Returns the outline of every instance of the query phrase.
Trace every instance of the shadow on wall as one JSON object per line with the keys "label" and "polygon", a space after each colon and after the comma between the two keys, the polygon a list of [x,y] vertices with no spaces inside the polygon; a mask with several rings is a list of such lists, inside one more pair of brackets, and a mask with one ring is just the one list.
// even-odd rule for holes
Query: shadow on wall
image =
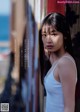
{"label": "shadow on wall", "polygon": [[76,12],[71,9],[68,3],[66,6],[66,15],[67,21],[70,27],[72,27],[74,26],[72,25],[77,23],[77,19],[79,19],[79,15],[76,15]]}
{"label": "shadow on wall", "polygon": [[[75,106],[75,112],[80,112],[80,32],[78,31],[79,32],[75,33],[73,39],[72,38],[73,48],[74,54],[76,61],[78,72],[78,77],[77,75],[78,79],[76,89],[76,96],[75,103],[76,101]],[[76,13],[76,9],[75,11],[73,10],[72,9],[68,3],[66,6],[66,18],[71,29],[72,29],[74,24],[77,24],[77,20],[79,20],[80,19],[80,15],[77,15]],[[75,6],[77,7],[76,4]],[[73,31],[75,32],[75,30]]]}
{"label": "shadow on wall", "polygon": [[[66,18],[69,25],[72,30],[74,24],[77,24],[77,20],[79,20],[80,19],[80,15],[78,14],[77,16],[76,12],[77,11],[75,11],[71,8],[69,4],[67,4],[66,7]],[[79,54],[80,48],[80,32],[78,31],[79,32],[75,33],[74,37],[72,37],[73,48],[75,57],[79,58],[80,56],[80,52]],[[74,32],[76,31],[73,29],[72,31]],[[74,30],[74,31],[73,31],[73,30]]]}
{"label": "shadow on wall", "polygon": [[77,34],[75,34],[73,39],[72,40],[73,45],[74,53],[77,58],[80,58],[80,32],[77,32]]}

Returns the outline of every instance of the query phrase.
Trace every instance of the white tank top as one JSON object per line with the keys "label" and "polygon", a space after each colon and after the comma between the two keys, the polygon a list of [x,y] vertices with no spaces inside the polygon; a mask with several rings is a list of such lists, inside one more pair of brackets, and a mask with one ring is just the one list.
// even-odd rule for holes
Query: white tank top
{"label": "white tank top", "polygon": [[[56,67],[58,63],[59,62],[55,63],[54,67],[52,64],[52,66],[46,75],[44,79],[44,84],[46,91],[47,94],[46,99],[46,103],[45,112],[64,112],[64,105],[63,94],[62,87],[61,83],[56,80],[55,81],[54,74],[54,70]],[[64,56],[61,58],[65,57],[69,59],[70,59],[70,62],[71,60],[74,64],[76,69],[76,67],[75,62],[73,58],[70,56]],[[77,69],[76,70],[77,72]],[[77,78],[76,79],[77,81]]]}

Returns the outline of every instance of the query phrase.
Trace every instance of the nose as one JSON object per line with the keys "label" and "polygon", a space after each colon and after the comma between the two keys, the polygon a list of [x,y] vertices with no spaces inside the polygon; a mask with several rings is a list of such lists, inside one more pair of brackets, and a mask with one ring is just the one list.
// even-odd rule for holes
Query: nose
{"label": "nose", "polygon": [[47,35],[46,42],[46,44],[51,44],[52,43],[50,35]]}
{"label": "nose", "polygon": [[51,41],[50,36],[48,33],[46,40],[46,42],[50,42]]}

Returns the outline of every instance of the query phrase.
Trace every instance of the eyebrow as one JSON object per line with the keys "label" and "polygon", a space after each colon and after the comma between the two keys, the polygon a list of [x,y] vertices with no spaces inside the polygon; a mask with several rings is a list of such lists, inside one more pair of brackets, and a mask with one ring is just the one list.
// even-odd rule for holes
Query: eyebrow
{"label": "eyebrow", "polygon": [[58,32],[55,30],[50,30],[50,32]]}
{"label": "eyebrow", "polygon": [[[55,29],[48,29],[50,30],[48,31],[53,33],[58,31]],[[46,30],[45,30],[41,32],[43,33],[41,34],[46,34]]]}

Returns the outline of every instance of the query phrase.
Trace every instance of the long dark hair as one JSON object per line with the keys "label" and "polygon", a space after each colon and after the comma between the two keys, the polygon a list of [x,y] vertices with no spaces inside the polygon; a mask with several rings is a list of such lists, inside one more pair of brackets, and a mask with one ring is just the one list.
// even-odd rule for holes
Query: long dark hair
{"label": "long dark hair", "polygon": [[[74,59],[73,52],[72,45],[70,31],[69,26],[66,20],[66,17],[59,13],[51,13],[47,15],[42,22],[41,28],[39,34],[40,39],[39,37],[40,41],[40,62],[41,68],[42,78],[42,80],[44,76],[50,67],[51,66],[49,61],[44,59],[47,59],[45,57],[47,56],[45,56],[43,47],[42,38],[41,31],[42,33],[42,27],[46,24],[50,25],[54,27],[55,27],[55,29],[63,34],[63,38],[65,51],[67,51]],[[46,67],[47,66],[49,67]]]}

